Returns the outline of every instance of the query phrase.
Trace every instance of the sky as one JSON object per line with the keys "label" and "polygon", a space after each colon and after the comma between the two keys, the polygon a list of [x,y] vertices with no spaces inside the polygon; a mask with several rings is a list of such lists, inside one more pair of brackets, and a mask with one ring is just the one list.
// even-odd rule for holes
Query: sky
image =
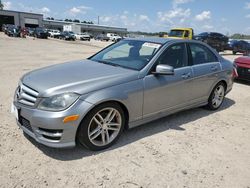
{"label": "sky", "polygon": [[99,24],[113,26],[124,27],[131,31],[155,32],[168,31],[172,28],[177,27],[192,27],[196,34],[207,31],[213,31],[220,32],[224,34],[231,35],[235,33],[250,34],[250,0],[167,0],[95,0],[24,0],[20,1],[16,0],[2,0],[5,10],[11,10],[24,11],[44,14],[44,17],[52,17],[56,19],[78,19],[88,21],[98,22],[98,15],[99,17]]}

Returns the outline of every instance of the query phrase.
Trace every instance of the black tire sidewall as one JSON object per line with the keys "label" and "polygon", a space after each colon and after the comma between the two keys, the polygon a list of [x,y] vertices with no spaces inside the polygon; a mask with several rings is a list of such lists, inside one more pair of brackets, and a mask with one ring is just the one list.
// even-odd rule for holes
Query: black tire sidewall
{"label": "black tire sidewall", "polygon": [[[216,110],[220,108],[224,100],[225,96],[225,91],[226,93],[225,88],[225,84],[224,84],[221,82],[220,82],[217,84],[216,85],[213,89],[209,97],[207,107],[209,110]],[[223,99],[221,103],[218,107],[215,108],[212,103],[214,92],[217,87],[219,86],[222,85],[224,89],[224,94]]]}
{"label": "black tire sidewall", "polygon": [[[84,118],[80,124],[77,133],[77,142],[89,149],[95,151],[97,151],[105,149],[109,147],[115,143],[118,139],[123,131],[123,130],[125,126],[125,116],[123,111],[119,104],[111,102],[106,102],[108,103],[101,104],[92,109]],[[105,108],[107,108],[110,107],[114,108],[121,114],[122,122],[121,128],[116,138],[110,143],[104,146],[97,146],[91,143],[88,136],[88,128],[91,120],[96,113]]]}

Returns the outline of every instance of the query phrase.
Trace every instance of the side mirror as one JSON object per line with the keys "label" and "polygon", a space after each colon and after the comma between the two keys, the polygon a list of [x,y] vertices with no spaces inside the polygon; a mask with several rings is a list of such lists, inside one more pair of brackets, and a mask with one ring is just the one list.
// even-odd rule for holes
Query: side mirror
{"label": "side mirror", "polygon": [[153,72],[153,74],[158,75],[174,75],[174,68],[171,66],[163,64],[158,65],[156,66],[156,70],[157,71]]}

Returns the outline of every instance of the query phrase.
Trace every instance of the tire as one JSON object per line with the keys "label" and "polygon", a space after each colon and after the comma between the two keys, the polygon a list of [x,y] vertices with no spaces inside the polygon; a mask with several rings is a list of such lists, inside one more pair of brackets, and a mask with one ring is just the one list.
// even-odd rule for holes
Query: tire
{"label": "tire", "polygon": [[124,128],[125,124],[125,116],[123,111],[119,104],[115,103],[108,102],[100,105],[91,110],[82,121],[78,128],[77,135],[77,142],[84,146],[90,150],[97,151],[105,149],[109,147],[115,143],[120,136]]}
{"label": "tire", "polygon": [[224,83],[223,82],[219,82],[213,89],[210,95],[208,100],[207,109],[211,110],[215,110],[219,109],[222,104],[224,100],[226,87]]}
{"label": "tire", "polygon": [[236,55],[238,53],[235,51],[233,51],[233,55]]}

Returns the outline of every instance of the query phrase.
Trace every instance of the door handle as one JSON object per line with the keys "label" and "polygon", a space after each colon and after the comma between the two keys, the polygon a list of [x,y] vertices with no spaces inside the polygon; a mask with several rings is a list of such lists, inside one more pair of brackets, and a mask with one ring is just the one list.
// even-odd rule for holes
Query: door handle
{"label": "door handle", "polygon": [[212,66],[211,69],[213,71],[217,71],[218,69],[218,67],[216,66]]}
{"label": "door handle", "polygon": [[186,73],[182,74],[182,76],[183,79],[189,79],[187,78],[191,77],[191,73]]}

